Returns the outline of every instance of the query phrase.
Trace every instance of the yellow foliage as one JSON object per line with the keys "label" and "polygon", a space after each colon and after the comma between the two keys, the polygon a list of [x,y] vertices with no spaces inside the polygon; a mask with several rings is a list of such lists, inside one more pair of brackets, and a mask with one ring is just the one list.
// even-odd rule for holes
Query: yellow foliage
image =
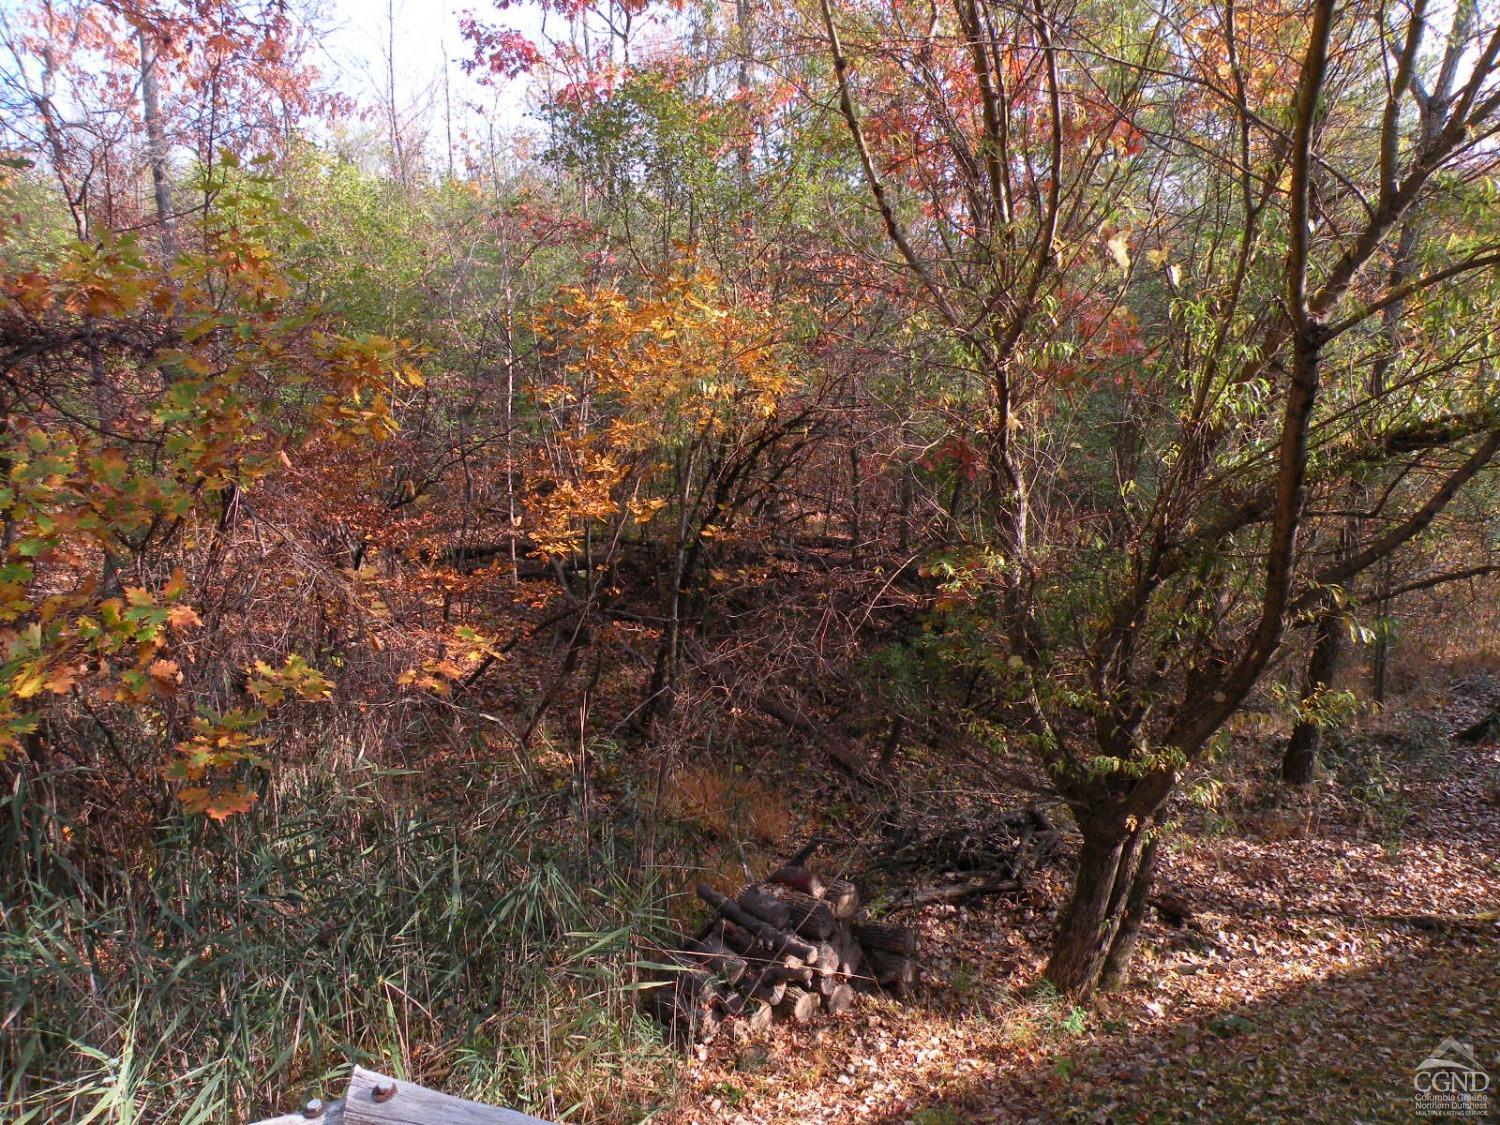
{"label": "yellow foliage", "polygon": [[559,429],[558,452],[532,472],[528,505],[532,538],[543,556],[563,556],[576,550],[586,524],[625,516],[636,523],[648,523],[673,502],[662,495],[668,475],[680,471],[679,457],[710,441],[735,445],[749,440],[776,412],[793,382],[774,319],[742,295],[725,294],[711,272],[683,270],[670,276],[648,295],[633,296],[611,287],[566,289],[537,325],[560,372],[557,380],[534,391],[537,404],[555,413]]}

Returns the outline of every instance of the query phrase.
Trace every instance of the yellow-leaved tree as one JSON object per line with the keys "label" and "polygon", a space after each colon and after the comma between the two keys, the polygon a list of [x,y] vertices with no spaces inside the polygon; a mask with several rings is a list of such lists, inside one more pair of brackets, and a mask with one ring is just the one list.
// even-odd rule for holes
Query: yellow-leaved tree
{"label": "yellow-leaved tree", "polygon": [[538,322],[551,371],[534,392],[543,438],[528,481],[529,538],[537,555],[560,562],[575,588],[569,592],[594,614],[610,620],[615,571],[636,554],[660,575],[661,601],[655,617],[624,622],[656,640],[652,675],[642,713],[645,726],[664,713],[674,693],[685,619],[710,571],[705,560],[712,545],[726,546],[753,531],[753,511],[770,495],[767,467],[806,434],[809,415],[786,326],[794,319],[757,294],[731,291],[715,275],[688,260],[645,293],[633,294],[608,286],[564,290]]}

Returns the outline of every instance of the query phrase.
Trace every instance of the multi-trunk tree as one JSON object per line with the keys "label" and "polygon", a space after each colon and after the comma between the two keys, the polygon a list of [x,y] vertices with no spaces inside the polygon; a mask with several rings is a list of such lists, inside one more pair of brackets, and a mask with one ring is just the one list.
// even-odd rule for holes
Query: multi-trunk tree
{"label": "multi-trunk tree", "polygon": [[[839,109],[897,269],[947,334],[976,420],[962,437],[982,454],[986,503],[963,584],[978,622],[970,657],[994,682],[996,719],[1028,749],[1072,810],[1083,837],[1078,869],[1046,975],[1063,990],[1084,996],[1129,956],[1128,904],[1141,904],[1156,850],[1148,844],[1184,770],[1202,757],[1287,643],[1289,627],[1424,530],[1500,450],[1500,412],[1490,362],[1499,245],[1491,223],[1469,224],[1466,209],[1493,198],[1500,26],[1468,6],[1449,27],[1433,27],[1426,6],[1172,4],[1152,9],[957,0],[949,7],[844,8],[823,0],[819,15]],[[1312,551],[1317,529],[1339,523],[1349,481],[1420,453],[1422,472],[1385,496],[1378,529],[1336,551]],[[1400,244],[1417,221],[1428,225],[1422,254]]]}

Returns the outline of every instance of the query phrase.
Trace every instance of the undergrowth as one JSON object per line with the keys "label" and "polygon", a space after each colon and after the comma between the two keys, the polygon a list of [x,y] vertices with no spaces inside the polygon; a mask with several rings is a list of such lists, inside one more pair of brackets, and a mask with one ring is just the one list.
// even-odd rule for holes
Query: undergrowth
{"label": "undergrowth", "polygon": [[148,839],[111,855],[83,846],[87,813],[59,814],[56,793],[78,789],[80,771],[17,771],[0,802],[0,997],[0,1121],[210,1122],[251,1119],[292,1108],[310,1094],[337,1096],[354,1061],[439,1086],[450,1093],[573,1121],[643,1115],[671,1084],[669,1055],[631,1002],[632,938],[659,922],[658,896],[615,833],[580,816],[567,790],[543,793],[478,779],[443,803],[406,795],[406,776],[364,763],[334,778],[312,772],[289,778],[250,815],[222,825],[175,815]]}

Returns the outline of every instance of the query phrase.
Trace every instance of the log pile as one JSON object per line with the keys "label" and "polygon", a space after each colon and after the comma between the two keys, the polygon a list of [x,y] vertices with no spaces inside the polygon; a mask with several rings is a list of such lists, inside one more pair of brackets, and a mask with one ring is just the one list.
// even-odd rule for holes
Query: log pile
{"label": "log pile", "polygon": [[860,918],[860,900],[855,884],[840,878],[825,878],[799,863],[790,863],[730,898],[704,883],[696,891],[713,915],[695,936],[679,938],[664,956],[665,964],[653,986],[643,990],[645,1008],[685,1044],[709,1042],[726,1027],[739,1037],[769,1027],[775,1019],[806,1024],[820,1012],[835,1015],[848,1011],[858,991],[879,988],[899,994],[915,982],[918,947],[916,932],[906,927],[884,924]]}

